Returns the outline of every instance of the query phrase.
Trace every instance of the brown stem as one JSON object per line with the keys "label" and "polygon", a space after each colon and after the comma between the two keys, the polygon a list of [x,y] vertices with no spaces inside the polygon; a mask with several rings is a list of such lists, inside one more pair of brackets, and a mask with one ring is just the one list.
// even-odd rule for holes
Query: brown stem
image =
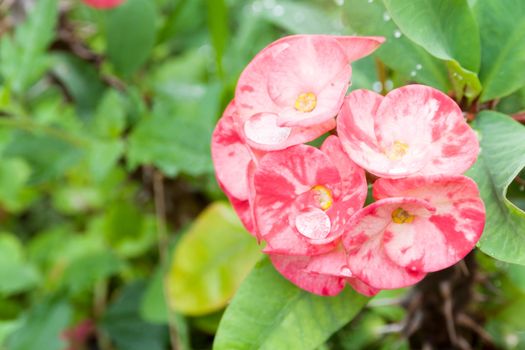
{"label": "brown stem", "polygon": [[386,86],[387,75],[386,68],[383,62],[377,58],[375,58],[376,69],[379,81],[381,84],[381,93],[382,95],[386,95],[387,91]]}

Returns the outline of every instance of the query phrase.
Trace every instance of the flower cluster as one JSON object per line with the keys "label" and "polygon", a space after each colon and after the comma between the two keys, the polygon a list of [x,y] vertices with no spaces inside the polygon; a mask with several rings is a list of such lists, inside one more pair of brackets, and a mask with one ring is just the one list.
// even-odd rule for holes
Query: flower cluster
{"label": "flower cluster", "polygon": [[[267,46],[249,64],[240,76],[233,101],[228,105],[213,134],[212,155],[219,184],[229,199],[248,231],[265,244],[264,251],[281,274],[301,288],[320,295],[336,295],[348,284],[362,294],[373,295],[380,290],[404,287],[418,282],[428,273],[453,265],[473,249],[483,230],[485,219],[485,210],[475,183],[462,174],[475,162],[479,149],[476,135],[464,120],[461,110],[447,95],[427,86],[410,85],[391,91],[386,97],[367,90],[356,90],[347,95],[351,74],[351,62],[371,53],[383,42],[383,38],[316,35],[298,35],[283,38]],[[368,190],[365,169],[375,180],[372,191],[375,202],[363,208]],[[319,148],[305,144],[329,133]]]}

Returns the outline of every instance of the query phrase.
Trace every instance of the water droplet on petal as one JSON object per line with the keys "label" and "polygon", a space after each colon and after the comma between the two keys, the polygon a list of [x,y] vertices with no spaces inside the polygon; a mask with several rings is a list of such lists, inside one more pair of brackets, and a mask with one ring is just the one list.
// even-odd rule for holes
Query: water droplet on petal
{"label": "water droplet on petal", "polygon": [[421,70],[422,69],[422,65],[420,64],[416,64],[416,70]]}
{"label": "water droplet on petal", "polygon": [[384,12],[383,15],[383,20],[386,22],[390,20],[391,19],[390,15],[386,12]]}
{"label": "water droplet on petal", "polygon": [[343,266],[340,270],[340,275],[344,276],[345,277],[351,277],[353,276],[351,271],[349,267],[345,266]]}
{"label": "water droplet on petal", "polygon": [[254,142],[264,145],[276,145],[285,141],[290,135],[292,128],[288,127],[281,127],[277,125],[277,115],[270,113],[259,113],[254,115],[244,123],[244,131],[247,138]]}
{"label": "water droplet on petal", "polygon": [[402,35],[401,31],[400,31],[396,29],[393,34],[394,37],[396,38],[400,38]]}
{"label": "water droplet on petal", "polygon": [[285,11],[284,7],[280,5],[276,5],[273,9],[272,12],[274,16],[279,17],[284,15]]}
{"label": "water droplet on petal", "polygon": [[331,224],[330,219],[326,213],[322,210],[318,208],[311,208],[302,212],[296,216],[295,223],[297,230],[304,236],[311,239],[316,240],[323,239],[327,237],[330,232],[331,228]]}

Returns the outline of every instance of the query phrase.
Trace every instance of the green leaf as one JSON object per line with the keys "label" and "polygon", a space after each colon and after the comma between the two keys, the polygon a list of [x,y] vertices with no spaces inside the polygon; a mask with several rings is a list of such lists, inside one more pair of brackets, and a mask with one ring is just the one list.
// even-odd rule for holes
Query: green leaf
{"label": "green leaf", "polygon": [[3,232],[0,236],[0,294],[7,295],[13,294],[29,290],[35,287],[39,281],[39,275],[35,268],[25,261],[21,244],[15,236],[4,233]]}
{"label": "green leaf", "polygon": [[173,84],[170,96],[160,96],[156,102],[152,116],[142,119],[134,129],[129,139],[128,159],[130,167],[134,168],[140,164],[152,164],[158,167],[168,176],[176,176],[180,171],[194,176],[212,172],[213,168],[210,155],[210,139],[219,112],[220,100],[220,88],[216,84],[206,87],[201,85]]}
{"label": "green leaf", "polygon": [[68,92],[75,101],[77,110],[82,116],[86,115],[92,111],[93,107],[97,105],[104,92],[105,87],[95,67],[73,55],[64,53],[57,53],[52,56],[53,63],[52,71],[57,78],[64,84]]}
{"label": "green leaf", "polygon": [[223,202],[215,202],[204,211],[194,222],[177,245],[174,252],[172,263],[168,276],[170,305],[177,311],[190,315],[203,315],[220,309],[226,305],[254,264],[260,257],[260,248],[257,244],[255,238],[246,232],[234,211],[229,205]]}
{"label": "green leaf", "polygon": [[481,51],[478,26],[466,0],[423,0],[412,2],[401,0],[383,0],[384,4],[393,20],[407,37],[436,57],[447,61],[453,72],[458,75],[452,79],[457,81],[455,85],[457,98],[460,99],[463,93],[471,100],[479,94],[481,86],[476,75],[480,67]]}
{"label": "green leaf", "polygon": [[97,108],[94,120],[94,128],[97,135],[108,139],[118,138],[126,126],[126,117],[123,105],[123,100],[119,94],[119,93],[114,90],[109,90],[104,96],[97,107]]}
{"label": "green leaf", "polygon": [[166,299],[164,294],[163,277],[163,272],[161,268],[157,268],[154,274],[151,278],[149,282],[140,306],[140,312],[142,316],[146,321],[154,323],[168,323],[168,307],[166,303]]}
{"label": "green leaf", "polygon": [[166,349],[168,340],[168,335],[166,327],[150,323],[145,321],[140,317],[139,308],[145,289],[145,283],[137,281],[127,285],[118,298],[114,303],[110,305],[107,311],[102,318],[101,327],[109,336],[115,344],[117,349],[128,350],[162,350]]}
{"label": "green leaf", "polygon": [[222,60],[229,34],[228,23],[228,11],[225,0],[206,0],[208,16],[208,25],[212,44],[214,49],[217,69],[221,77],[223,74]]}
{"label": "green leaf", "polygon": [[315,295],[300,289],[293,285],[276,272],[267,258],[258,263],[244,282],[226,311],[219,326],[214,345],[214,350],[247,349],[298,349],[305,350],[316,349],[336,331],[350,321],[369,300],[348,287],[336,297],[324,297]]}
{"label": "green leaf", "polygon": [[155,5],[151,0],[127,0],[121,5],[108,13],[106,28],[107,54],[117,71],[125,76],[129,76],[141,66],[148,58],[155,42],[157,15]]}
{"label": "green leaf", "polygon": [[409,2],[402,0],[383,0],[390,15],[399,28],[407,37],[423,47],[430,53],[438,58],[449,61],[457,61],[464,68],[474,72],[479,71],[481,51],[478,27],[466,0],[422,0]]}
{"label": "green leaf", "polygon": [[302,2],[280,1],[272,7],[263,2],[257,1],[252,3],[252,11],[257,15],[280,27],[293,34],[333,34],[342,30],[342,27],[337,25],[334,17],[332,16],[324,9],[306,2]]}
{"label": "green leaf", "polygon": [[29,188],[26,187],[31,174],[31,169],[26,162],[18,158],[5,159],[5,158],[0,161],[0,205],[9,211],[15,212],[19,211],[25,207],[33,197]]}
{"label": "green leaf", "polygon": [[49,57],[45,54],[45,50],[52,41],[54,37],[54,31],[58,16],[58,0],[40,0],[36,2],[27,19],[23,24],[17,27],[14,38],[7,35],[3,36],[0,42],[0,72],[12,88],[17,93],[22,93],[32,85],[44,72],[48,67],[50,62]]}
{"label": "green leaf", "polygon": [[61,337],[61,333],[70,322],[72,312],[71,308],[66,302],[57,300],[52,300],[48,298],[33,304],[32,308],[26,312],[18,329],[8,338],[7,347],[10,350],[32,350],[36,349],[57,350],[64,350],[65,344]]}
{"label": "green leaf", "polygon": [[480,29],[482,48],[482,58],[480,76],[483,86],[483,90],[480,100],[483,102],[508,95],[525,85],[525,74],[522,73],[525,66],[525,3],[521,0],[509,0],[505,1],[495,0],[483,0],[475,2],[474,9]]}
{"label": "green leaf", "polygon": [[479,242],[480,249],[488,255],[503,261],[520,264],[525,264],[525,212],[518,208],[506,198],[507,188],[516,176],[525,166],[525,127],[505,115],[495,112],[485,111],[476,116],[475,128],[480,134],[481,151],[477,161],[467,174],[476,181],[480,189],[481,195],[486,207],[487,217],[484,232]]}
{"label": "green leaf", "polygon": [[[411,41],[401,34],[397,27],[390,18],[383,4],[379,1],[370,2],[367,0],[345,0],[344,17],[347,21],[352,29],[360,35],[377,35],[384,36],[387,40],[383,43],[375,53],[384,63],[384,64],[413,81],[433,86],[443,91],[447,91],[450,87],[447,74],[447,70],[443,62],[433,57],[422,48]],[[360,73],[354,72],[354,75]]]}

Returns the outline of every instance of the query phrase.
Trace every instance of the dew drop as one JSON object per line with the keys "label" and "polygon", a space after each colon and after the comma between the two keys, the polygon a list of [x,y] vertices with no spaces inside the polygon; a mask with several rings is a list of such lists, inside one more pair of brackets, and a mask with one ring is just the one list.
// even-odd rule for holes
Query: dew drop
{"label": "dew drop", "polygon": [[386,22],[390,20],[391,19],[390,15],[386,12],[384,12],[383,15],[383,20]]}
{"label": "dew drop", "polygon": [[340,270],[340,275],[344,276],[345,277],[351,277],[353,276],[351,271],[349,267],[345,266],[343,266]]}
{"label": "dew drop", "polygon": [[413,71],[410,72],[410,76],[415,77],[417,74],[417,72],[413,70]]}
{"label": "dew drop", "polygon": [[285,11],[284,7],[280,5],[276,5],[273,9],[272,12],[275,17],[279,17],[284,15]]}
{"label": "dew drop", "polygon": [[422,65],[420,64],[416,64],[416,70],[421,70],[422,69]]}
{"label": "dew drop", "polygon": [[393,34],[395,38],[400,38],[402,35],[401,31],[400,31],[396,29]]}
{"label": "dew drop", "polygon": [[383,87],[381,82],[377,81],[372,84],[372,89],[376,92],[381,92]]}
{"label": "dew drop", "polygon": [[285,141],[289,136],[292,129],[289,127],[281,127],[277,125],[277,115],[270,113],[259,113],[254,115],[244,123],[244,131],[247,138],[254,142],[265,145],[276,145]]}
{"label": "dew drop", "polygon": [[339,6],[343,6],[345,1],[346,0],[334,0],[335,4]]}
{"label": "dew drop", "polygon": [[374,0],[368,0],[368,3],[373,3]]}
{"label": "dew drop", "polygon": [[322,210],[318,208],[311,208],[304,211],[297,215],[295,221],[296,229],[304,236],[310,239],[317,240],[326,238],[330,232],[331,228],[331,223],[330,219],[326,213]]}
{"label": "dew drop", "polygon": [[267,9],[272,9],[276,4],[275,0],[264,0],[264,7]]}
{"label": "dew drop", "polygon": [[389,79],[385,83],[385,88],[387,91],[391,91],[392,90],[394,86],[393,81]]}

